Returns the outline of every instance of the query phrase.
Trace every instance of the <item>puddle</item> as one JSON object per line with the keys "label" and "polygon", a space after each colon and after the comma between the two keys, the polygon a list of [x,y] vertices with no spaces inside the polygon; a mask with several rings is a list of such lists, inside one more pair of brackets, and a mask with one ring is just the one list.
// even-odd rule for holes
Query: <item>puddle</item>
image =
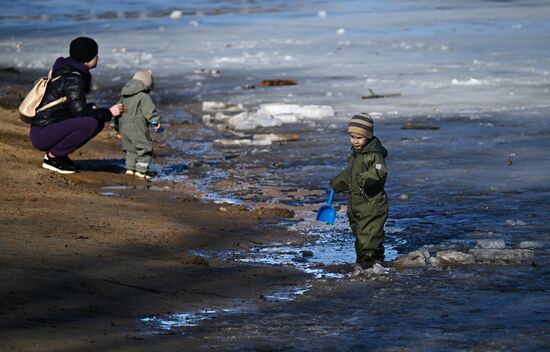
{"label": "puddle", "polygon": [[[334,225],[323,224],[314,220],[315,213],[310,212],[305,221],[291,227],[290,230],[299,232],[301,235],[316,239],[300,246],[283,244],[277,244],[270,246],[256,247],[249,251],[234,251],[226,252],[223,256],[240,262],[273,265],[291,266],[310,274],[317,279],[324,279],[328,278],[337,279],[345,278],[345,274],[330,271],[325,268],[328,266],[353,264],[356,258],[354,246],[355,239],[350,230],[346,216],[339,216]],[[399,254],[396,247],[405,245],[406,241],[397,236],[403,229],[394,221],[392,226],[386,226],[385,261],[393,261]]]}
{"label": "puddle", "polygon": [[127,190],[128,188],[128,186],[126,185],[112,185],[110,186],[105,186],[101,187],[101,189],[114,190]]}
{"label": "puddle", "polygon": [[263,295],[267,302],[278,302],[291,301],[295,300],[299,296],[301,296],[308,292],[312,285],[305,285],[307,286],[302,288],[300,287],[296,287],[294,286],[279,290],[274,293]]}
{"label": "puddle", "polygon": [[[244,303],[232,308],[205,308],[194,311],[177,313],[160,316],[151,316],[140,319],[148,328],[149,334],[161,334],[177,330],[184,335],[187,332],[183,328],[198,326],[202,321],[209,320],[231,314],[244,314],[255,309],[251,304]],[[299,296],[303,295],[311,288],[311,284],[304,287],[291,286],[283,288],[262,296],[264,300],[271,303],[284,302],[289,302],[294,300]]]}
{"label": "puddle", "polygon": [[218,314],[217,310],[204,309],[196,312],[171,314],[164,317],[158,316],[154,316],[142,318],[141,321],[149,327],[151,333],[160,333],[172,330],[176,328],[197,326],[199,322],[206,320],[215,318]]}
{"label": "puddle", "polygon": [[109,196],[117,196],[118,194],[119,193],[111,192],[99,192],[100,195]]}

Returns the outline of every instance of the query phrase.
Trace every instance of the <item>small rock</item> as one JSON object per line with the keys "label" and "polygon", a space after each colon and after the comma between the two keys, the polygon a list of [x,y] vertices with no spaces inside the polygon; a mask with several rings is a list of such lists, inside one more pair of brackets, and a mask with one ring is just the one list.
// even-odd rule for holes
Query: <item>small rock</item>
{"label": "small rock", "polygon": [[518,246],[522,249],[539,249],[544,247],[542,243],[541,242],[533,241],[521,241]]}
{"label": "small rock", "polygon": [[507,265],[512,264],[517,264],[529,262],[534,259],[534,253],[532,250],[524,249],[473,249],[468,252],[473,255],[476,262],[487,264]]}
{"label": "small rock", "polygon": [[497,239],[493,240],[478,240],[476,244],[476,248],[493,249],[503,249],[505,248],[505,244],[504,240],[500,239]]}
{"label": "small rock", "polygon": [[305,263],[309,261],[306,258],[302,257],[295,257],[291,260],[298,263]]}
{"label": "small rock", "polygon": [[451,263],[439,257],[430,257],[429,260],[429,264],[432,266],[437,267],[441,267],[443,268],[451,266]]}
{"label": "small rock", "polygon": [[381,275],[385,274],[385,269],[381,264],[377,263],[375,263],[372,268],[372,270],[373,274],[377,275]]}
{"label": "small rock", "polygon": [[411,266],[426,266],[426,261],[430,256],[429,251],[414,251],[400,257],[393,261],[394,266],[402,267]]}
{"label": "small rock", "polygon": [[307,250],[302,250],[304,251],[301,251],[302,256],[305,257],[311,257],[315,254],[311,251]]}
{"label": "small rock", "polygon": [[439,251],[436,253],[436,257],[438,257],[450,263],[455,264],[474,264],[475,262],[474,257],[472,254],[460,252],[458,251]]}

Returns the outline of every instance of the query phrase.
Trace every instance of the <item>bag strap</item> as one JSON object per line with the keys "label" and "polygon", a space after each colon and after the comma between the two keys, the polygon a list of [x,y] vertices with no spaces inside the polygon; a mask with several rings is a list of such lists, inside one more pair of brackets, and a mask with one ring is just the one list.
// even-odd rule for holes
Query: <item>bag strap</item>
{"label": "bag strap", "polygon": [[[65,102],[68,100],[66,96],[64,96],[47,104],[36,110],[37,114],[38,113],[45,110],[57,105]],[[62,75],[52,78],[53,70],[54,69],[50,69],[48,72],[48,80],[51,82],[55,81],[58,79],[62,77]],[[82,75],[78,72],[76,71],[72,71],[75,73],[80,76]]]}
{"label": "bag strap", "polygon": [[36,110],[37,113],[45,110],[59,104],[63,103],[67,101],[67,96],[66,98],[65,96],[58,99],[47,104]]}

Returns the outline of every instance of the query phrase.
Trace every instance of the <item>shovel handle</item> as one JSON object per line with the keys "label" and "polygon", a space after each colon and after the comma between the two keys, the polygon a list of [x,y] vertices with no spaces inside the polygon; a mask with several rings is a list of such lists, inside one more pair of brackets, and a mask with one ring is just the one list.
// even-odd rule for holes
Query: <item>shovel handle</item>
{"label": "shovel handle", "polygon": [[334,193],[334,189],[331,189],[330,192],[329,198],[327,202],[328,205],[331,205],[333,200]]}

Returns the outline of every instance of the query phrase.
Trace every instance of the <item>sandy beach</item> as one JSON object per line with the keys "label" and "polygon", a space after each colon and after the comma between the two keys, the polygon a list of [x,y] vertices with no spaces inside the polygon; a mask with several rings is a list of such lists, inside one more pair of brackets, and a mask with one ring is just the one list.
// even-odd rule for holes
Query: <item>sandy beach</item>
{"label": "sandy beach", "polygon": [[[292,236],[284,231],[266,231],[264,222],[271,219],[270,211],[251,212],[226,206],[227,211],[220,211],[220,205],[201,202],[186,185],[157,184],[158,190],[148,190],[147,183],[122,175],[116,167],[109,168],[107,160],[120,157],[118,139],[109,136],[108,128],[74,157],[78,164],[90,170],[66,177],[39,168],[42,153],[35,150],[28,140],[28,125],[22,123],[14,109],[0,109],[1,162],[4,166],[0,176],[1,198],[1,261],[0,295],[2,304],[0,337],[4,351],[133,350],[150,351],[157,343],[169,345],[175,340],[186,339],[182,334],[157,342],[155,338],[144,340],[138,317],[188,310],[206,305],[213,307],[230,305],[235,300],[261,300],[262,294],[279,286],[298,284],[304,280],[304,274],[287,268],[229,263],[188,254],[187,250],[204,248],[215,249],[245,248],[263,242],[293,240]],[[129,186],[117,198],[98,194],[99,187],[113,184]]]}

